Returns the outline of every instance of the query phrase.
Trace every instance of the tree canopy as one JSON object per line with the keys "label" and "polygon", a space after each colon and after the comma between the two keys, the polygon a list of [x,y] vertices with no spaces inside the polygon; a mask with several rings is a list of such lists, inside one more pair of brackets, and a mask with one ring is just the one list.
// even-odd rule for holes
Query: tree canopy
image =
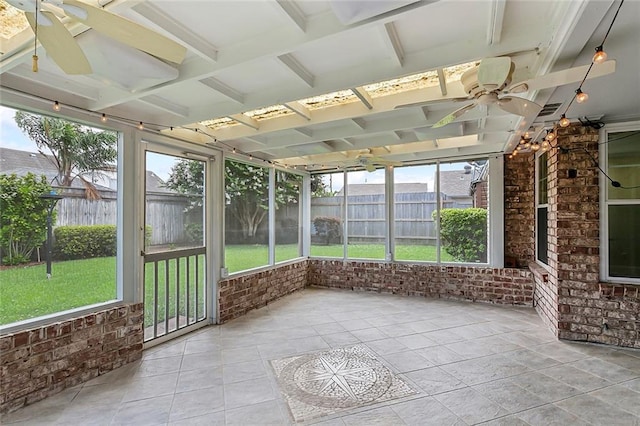
{"label": "tree canopy", "polygon": [[[256,231],[268,213],[269,195],[269,168],[253,165],[231,160],[227,160],[225,164],[225,194],[228,212],[241,223],[244,238],[252,238],[256,236]],[[202,194],[204,163],[199,161],[183,159],[179,161],[173,166],[166,187],[185,194]],[[277,208],[288,203],[297,203],[302,182],[302,176],[277,169],[276,174],[275,203]],[[325,186],[319,176],[312,176],[311,182],[312,192],[325,192]]]}
{"label": "tree canopy", "polygon": [[77,176],[81,179],[87,190],[87,196],[91,198],[97,198],[97,193],[92,183],[83,178],[81,174],[102,169],[113,165],[117,157],[116,142],[116,133],[109,131],[97,131],[66,120],[36,115],[18,111],[14,118],[17,125],[27,136],[35,142],[39,150],[46,149],[50,151],[54,164],[58,170],[57,185],[65,187],[69,187]]}

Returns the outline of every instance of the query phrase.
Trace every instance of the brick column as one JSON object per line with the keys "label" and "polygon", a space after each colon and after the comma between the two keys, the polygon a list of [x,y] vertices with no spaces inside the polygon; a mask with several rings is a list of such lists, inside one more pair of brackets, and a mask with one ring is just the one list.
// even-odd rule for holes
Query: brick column
{"label": "brick column", "polygon": [[505,223],[505,257],[515,260],[517,267],[525,267],[535,259],[534,249],[535,245],[535,221],[534,198],[535,178],[534,167],[535,163],[533,155],[520,155],[504,161],[505,167],[504,177]]}
{"label": "brick column", "polygon": [[551,269],[549,281],[558,288],[558,336],[565,339],[586,341],[595,339],[588,337],[600,335],[603,329],[604,319],[600,308],[599,271],[599,171],[595,163],[598,157],[598,130],[577,124],[558,131],[558,146],[549,153],[549,265]]}

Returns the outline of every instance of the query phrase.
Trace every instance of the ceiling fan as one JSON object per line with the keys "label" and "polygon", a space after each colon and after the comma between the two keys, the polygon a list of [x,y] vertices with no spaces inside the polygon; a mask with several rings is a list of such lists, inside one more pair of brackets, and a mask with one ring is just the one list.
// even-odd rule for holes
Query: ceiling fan
{"label": "ceiling fan", "polygon": [[169,62],[180,64],[186,55],[186,48],[178,43],[162,35],[139,24],[95,6],[76,0],[51,0],[44,2],[40,0],[6,0],[9,4],[23,11],[29,23],[41,44],[55,63],[67,74],[89,74],[93,72],[90,64],[82,49],[68,30],[58,16],[66,16],[72,20],[80,22],[106,36],[119,42]]}
{"label": "ceiling fan", "polygon": [[[512,82],[515,66],[510,57],[495,57],[483,59],[478,66],[466,71],[460,78],[468,97],[441,99],[436,102],[449,101],[471,101],[471,102],[455,110],[434,124],[433,128],[443,127],[477,106],[495,105],[509,113],[522,116],[538,115],[542,107],[534,102],[510,94],[550,88],[581,81],[584,77],[589,65],[571,68],[566,70],[551,73],[524,81]],[[588,76],[589,79],[609,74],[615,72],[615,60],[609,60],[592,69]],[[422,103],[417,103],[397,106],[396,108],[408,107],[428,104],[431,102],[427,101]]]}
{"label": "ceiling fan", "polygon": [[397,161],[387,160],[381,157],[375,156],[370,149],[368,153],[362,153],[358,154],[355,158],[356,165],[359,165],[365,168],[369,172],[373,172],[376,170],[376,166],[394,166],[394,167],[403,165],[402,163]]}

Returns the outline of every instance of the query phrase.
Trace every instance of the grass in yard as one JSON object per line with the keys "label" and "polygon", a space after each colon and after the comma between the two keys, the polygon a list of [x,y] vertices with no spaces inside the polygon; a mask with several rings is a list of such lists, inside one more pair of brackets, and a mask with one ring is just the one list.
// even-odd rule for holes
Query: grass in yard
{"label": "grass in yard", "polygon": [[[427,245],[396,245],[395,250],[395,259],[405,261],[436,261],[436,247]],[[350,258],[359,259],[375,259],[384,260],[384,244],[348,244],[348,253]],[[334,257],[343,258],[343,245],[339,245],[312,245],[310,252],[312,256],[327,257]],[[441,261],[449,262],[454,260],[444,249],[441,254]]]}
{"label": "grass in yard", "polygon": [[31,266],[10,268],[0,271],[0,324],[4,324],[93,304],[116,299],[116,262],[114,257],[109,257],[60,262],[53,262],[52,267],[52,277],[48,280],[46,276],[46,265],[42,264]]}
{"label": "grass in yard", "polygon": [[[0,271],[0,325],[111,300],[116,298],[116,262],[114,257],[108,257],[52,263],[52,279],[46,279],[46,266],[42,264],[33,266],[8,268]],[[197,301],[195,294],[195,265],[192,260],[190,267],[190,300],[188,313],[186,307],[186,264],[183,258],[180,264],[180,286],[176,293],[176,261],[170,261],[168,265],[169,282],[165,284],[166,271],[164,262],[158,263],[158,307],[158,320],[163,321],[165,317],[165,305],[169,307],[168,312],[170,319],[179,312],[181,316],[194,316],[196,303],[198,307],[198,318],[204,311],[204,256],[200,256]],[[268,250],[266,245],[231,245],[226,247],[226,264],[230,273],[267,265]],[[396,259],[411,261],[436,261],[435,246],[399,245],[396,249]],[[352,258],[369,259],[384,259],[384,244],[349,244],[349,254]],[[153,324],[153,311],[147,307],[153,306],[153,264],[146,264],[145,269],[145,325]],[[343,245],[312,245],[311,256],[343,258]],[[298,244],[276,245],[276,262],[298,257]],[[452,261],[452,257],[443,250],[442,261]],[[166,291],[167,287],[169,296],[167,305]]]}

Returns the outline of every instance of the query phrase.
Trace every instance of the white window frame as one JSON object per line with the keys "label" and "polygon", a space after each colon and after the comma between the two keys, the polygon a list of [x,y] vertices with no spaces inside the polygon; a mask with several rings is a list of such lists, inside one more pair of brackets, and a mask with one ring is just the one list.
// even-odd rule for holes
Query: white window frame
{"label": "white window frame", "polygon": [[[141,301],[137,291],[137,273],[141,267],[136,253],[139,252],[138,229],[139,229],[137,196],[143,189],[138,178],[140,151],[139,147],[140,137],[140,131],[112,120],[108,128],[95,117],[88,119],[86,115],[75,114],[72,110],[68,115],[56,115],[56,117],[82,124],[95,128],[101,128],[117,132],[117,173],[118,185],[117,189],[116,252],[116,280],[114,284],[116,291],[116,298],[111,300],[44,315],[15,322],[0,326],[0,335],[8,334],[39,327],[54,323],[63,321],[119,306],[125,303]],[[11,108],[33,114],[46,115],[46,108],[44,103],[43,107],[31,109],[18,106],[9,106]],[[125,191],[125,188],[135,188],[135,191]],[[129,235],[134,237],[124,239],[124,235]]]}
{"label": "white window frame", "polygon": [[[534,250],[535,262],[546,269],[549,269],[548,250],[547,253],[547,263],[539,259],[539,251],[541,248],[538,243],[539,239],[538,216],[540,209],[545,208],[547,212],[547,243],[548,241],[548,232],[549,202],[548,187],[549,183],[548,162],[549,158],[548,151],[539,151],[535,156],[535,161],[534,170],[535,168],[534,203],[535,208],[534,215]],[[542,156],[547,156],[547,204],[539,204],[540,186],[540,168],[539,163]]]}
{"label": "white window frame", "polygon": [[[640,286],[640,278],[610,276],[609,267],[609,226],[608,210],[610,205],[635,205],[640,204],[640,199],[617,200],[609,201],[608,196],[610,182],[601,172],[599,181],[600,191],[600,280],[605,282],[635,284]],[[640,121],[635,121],[631,122],[609,124],[601,129],[599,137],[599,165],[606,173],[608,169],[608,142],[609,134],[630,131],[640,131]]]}

